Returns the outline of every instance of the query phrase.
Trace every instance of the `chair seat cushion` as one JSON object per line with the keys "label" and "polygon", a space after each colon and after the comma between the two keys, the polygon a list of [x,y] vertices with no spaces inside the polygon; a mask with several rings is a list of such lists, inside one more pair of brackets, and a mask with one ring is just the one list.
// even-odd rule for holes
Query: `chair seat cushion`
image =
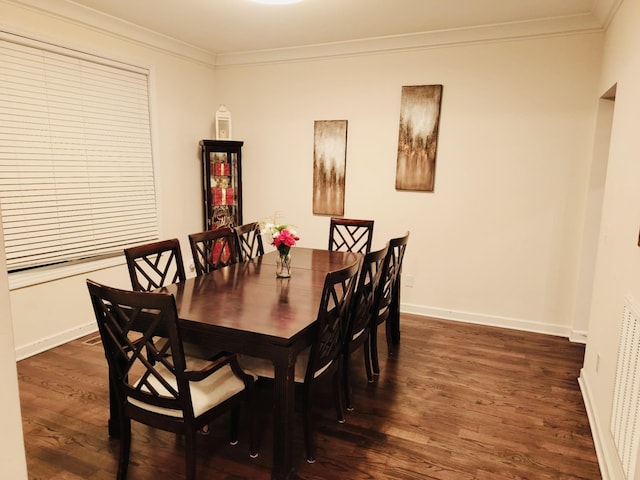
{"label": "chair seat cushion", "polygon": [[[236,376],[229,365],[226,365],[203,380],[198,382],[189,382],[194,416],[197,417],[213,407],[221,403],[244,390],[245,386],[242,380]],[[133,398],[128,398],[129,403],[143,409],[169,416],[182,417],[181,411],[151,405]],[[157,365],[156,369],[172,388],[178,389],[175,378],[171,372],[161,365]],[[199,370],[211,362],[197,358],[186,357],[187,367],[192,370]],[[166,392],[170,396],[166,389],[156,378],[150,377],[148,381],[158,392]],[[149,391],[144,386],[142,391]]]}
{"label": "chair seat cushion", "polygon": [[[244,371],[255,376],[267,378],[274,378],[274,368],[273,364],[270,360],[254,357],[247,355],[239,355],[238,359],[241,367]],[[310,352],[310,347],[298,354],[295,365],[294,378],[296,383],[304,383]],[[320,376],[330,365],[330,363],[315,373],[314,378]]]}
{"label": "chair seat cushion", "polygon": [[353,334],[351,340],[354,341],[360,337],[366,330],[366,328],[364,328],[359,331],[354,333]]}
{"label": "chair seat cushion", "polygon": [[[274,365],[270,360],[261,358],[254,357],[247,355],[239,355],[238,361],[242,369],[248,373],[259,377],[270,378],[274,378]],[[298,354],[295,366],[295,372],[294,374],[295,382],[300,383],[304,382],[306,370],[308,362],[310,348],[307,349]]]}

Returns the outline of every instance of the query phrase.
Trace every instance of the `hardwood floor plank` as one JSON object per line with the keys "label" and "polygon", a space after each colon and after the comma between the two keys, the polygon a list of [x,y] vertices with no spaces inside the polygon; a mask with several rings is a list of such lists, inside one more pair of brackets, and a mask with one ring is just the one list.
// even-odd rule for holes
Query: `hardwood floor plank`
{"label": "hardwood floor plank", "polygon": [[[396,356],[387,356],[385,338],[380,339],[381,374],[372,385],[367,382],[361,352],[352,361],[354,405],[344,424],[337,423],[329,392],[320,394],[315,411],[316,424],[317,460],[313,465],[305,462],[301,424],[297,424],[294,439],[296,468],[300,479],[408,480],[601,479],[592,438],[577,380],[585,348],[558,337],[407,315],[402,315],[402,342]],[[35,480],[105,480],[115,478],[119,442],[107,436],[108,402],[107,369],[101,344],[86,344],[83,338],[19,362],[18,369],[29,478]],[[258,459],[249,458],[245,428],[238,446],[227,444],[228,416],[215,421],[209,435],[198,437],[198,478],[268,480],[270,476],[272,455],[269,392],[261,393],[261,447]],[[184,443],[180,437],[134,423],[129,480],[184,479]]]}

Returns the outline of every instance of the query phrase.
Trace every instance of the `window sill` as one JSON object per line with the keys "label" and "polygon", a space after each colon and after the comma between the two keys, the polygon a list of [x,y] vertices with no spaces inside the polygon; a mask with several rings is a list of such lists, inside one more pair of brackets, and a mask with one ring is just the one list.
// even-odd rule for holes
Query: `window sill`
{"label": "window sill", "polygon": [[120,256],[110,258],[73,264],[74,265],[57,266],[46,268],[36,269],[23,272],[18,272],[9,274],[9,289],[14,290],[73,276],[79,275],[94,271],[117,266],[125,264],[124,258]]}

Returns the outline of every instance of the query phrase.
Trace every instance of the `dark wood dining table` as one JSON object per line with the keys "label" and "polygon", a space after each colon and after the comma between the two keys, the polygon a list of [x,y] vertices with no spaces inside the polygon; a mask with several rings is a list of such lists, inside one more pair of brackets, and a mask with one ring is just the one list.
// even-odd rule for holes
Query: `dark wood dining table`
{"label": "dark wood dining table", "polygon": [[208,347],[269,359],[274,364],[273,447],[272,479],[295,479],[293,455],[294,397],[294,370],[297,355],[311,344],[326,273],[351,265],[360,260],[361,254],[295,247],[292,251],[292,273],[290,278],[276,278],[276,266],[277,252],[270,252],[251,261],[235,264],[183,282],[162,287],[160,291],[174,294],[184,340],[197,341]]}

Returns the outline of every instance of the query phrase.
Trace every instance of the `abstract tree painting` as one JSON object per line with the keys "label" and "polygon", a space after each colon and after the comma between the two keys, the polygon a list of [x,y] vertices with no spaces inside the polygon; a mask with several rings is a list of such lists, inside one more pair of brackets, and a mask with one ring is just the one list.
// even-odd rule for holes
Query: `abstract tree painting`
{"label": "abstract tree painting", "polygon": [[425,86],[402,86],[399,134],[395,189],[400,190],[433,191],[434,185],[438,133],[442,92],[442,85],[429,85]]}
{"label": "abstract tree painting", "polygon": [[314,122],[314,149],[313,172],[313,213],[323,215],[344,215],[344,209],[346,157],[347,120],[324,120]]}

